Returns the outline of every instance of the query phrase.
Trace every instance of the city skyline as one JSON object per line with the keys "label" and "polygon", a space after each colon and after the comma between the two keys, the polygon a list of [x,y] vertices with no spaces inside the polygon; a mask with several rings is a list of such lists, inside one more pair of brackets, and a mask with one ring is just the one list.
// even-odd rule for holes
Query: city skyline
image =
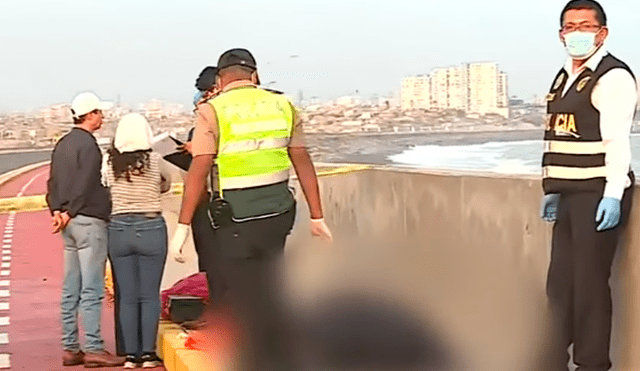
{"label": "city skyline", "polygon": [[402,82],[401,97],[401,105],[403,109],[420,108],[430,110],[456,110],[478,115],[495,114],[508,118],[510,114],[509,110],[508,77],[495,62],[472,62],[454,66],[434,68],[429,74],[423,74],[404,78]]}
{"label": "city skyline", "polygon": [[[542,0],[534,2],[495,0],[488,2],[462,1],[455,4],[429,1],[348,1],[329,0],[319,3],[277,0],[267,3],[251,0],[241,3],[224,0],[216,2],[197,0],[187,3],[159,3],[148,0],[103,2],[96,0],[3,0],[0,4],[0,30],[3,52],[0,56],[0,79],[3,83],[3,98],[0,102],[0,112],[24,111],[70,101],[79,91],[92,90],[102,98],[136,107],[153,98],[189,106],[195,90],[195,78],[204,66],[215,64],[220,53],[231,47],[247,47],[256,57],[262,82],[293,96],[326,101],[358,93],[365,98],[399,92],[402,78],[423,73],[439,66],[456,65],[465,61],[497,61],[510,80],[510,94],[527,100],[546,93],[551,80],[567,57],[558,39],[559,14],[566,0]],[[606,45],[614,55],[628,62],[633,70],[639,70],[640,30],[634,26],[635,14],[640,14],[640,3],[602,1],[609,19],[610,37]],[[243,21],[238,23],[236,13],[241,13]]]}

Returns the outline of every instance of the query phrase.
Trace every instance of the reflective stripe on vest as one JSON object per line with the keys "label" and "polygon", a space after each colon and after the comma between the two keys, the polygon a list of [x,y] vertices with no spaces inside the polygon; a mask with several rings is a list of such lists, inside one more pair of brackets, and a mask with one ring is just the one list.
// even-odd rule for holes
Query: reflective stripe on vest
{"label": "reflective stripe on vest", "polygon": [[290,104],[285,97],[251,87],[241,87],[226,92],[209,101],[216,113],[220,131],[218,160],[220,189],[224,190],[248,188],[281,182],[288,179],[291,165],[287,149],[290,139],[293,126],[293,114]]}
{"label": "reflective stripe on vest", "polygon": [[262,175],[240,176],[232,177],[224,179],[225,189],[239,189],[250,188],[256,186],[256,184],[263,185],[273,184],[285,181],[289,179],[290,175],[289,169],[278,172],[269,174]]}
{"label": "reflective stripe on vest", "polygon": [[604,153],[605,151],[604,145],[601,141],[595,142],[579,142],[557,141],[544,141],[544,151],[548,153],[559,153],[579,155],[586,155]]}
{"label": "reflective stripe on vest", "polygon": [[594,167],[587,167],[583,168],[577,167],[553,166],[545,166],[543,169],[543,177],[546,178],[562,179],[567,180],[585,180],[606,177],[606,166]]}
{"label": "reflective stripe on vest", "polygon": [[606,178],[605,151],[603,142],[599,141],[594,142],[566,141],[545,141],[545,152],[543,160],[543,179],[574,180],[586,180],[600,178]]}
{"label": "reflective stripe on vest", "polygon": [[232,153],[247,152],[259,150],[264,149],[270,149],[287,147],[291,138],[285,137],[287,138],[276,138],[254,139],[250,139],[243,142],[238,142],[226,143],[222,149],[221,147],[221,152],[228,153]]}

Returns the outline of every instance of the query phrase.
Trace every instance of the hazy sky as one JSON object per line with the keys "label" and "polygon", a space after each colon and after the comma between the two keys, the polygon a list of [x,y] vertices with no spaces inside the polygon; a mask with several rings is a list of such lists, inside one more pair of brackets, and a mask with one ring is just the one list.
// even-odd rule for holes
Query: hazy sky
{"label": "hazy sky", "polygon": [[[305,98],[329,99],[358,92],[366,97],[376,94],[381,96],[400,89],[401,79],[407,75],[429,73],[432,68],[476,61],[496,61],[509,76],[510,94],[527,99],[546,92],[554,75],[565,60],[564,50],[558,40],[559,14],[566,0],[415,0],[357,0],[246,0],[172,1],[152,0],[0,0],[0,111],[32,109],[71,100],[78,91],[92,90],[104,99],[117,100],[135,107],[140,103],[153,98],[189,105],[195,91],[194,80],[205,65],[215,65],[220,54],[231,47],[245,47],[252,51],[257,59],[262,82],[276,81],[274,86],[296,97],[301,89]],[[601,0],[609,19],[610,35],[608,45],[612,53],[625,61],[640,75],[640,2],[628,0]]]}

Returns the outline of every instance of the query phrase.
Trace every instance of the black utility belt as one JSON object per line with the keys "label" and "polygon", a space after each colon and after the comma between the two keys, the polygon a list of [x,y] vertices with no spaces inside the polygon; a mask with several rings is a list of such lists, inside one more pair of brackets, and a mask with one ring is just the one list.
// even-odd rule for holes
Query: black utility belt
{"label": "black utility belt", "polygon": [[[217,194],[212,195],[207,206],[207,214],[211,224],[214,229],[218,229],[221,227],[246,222],[257,220],[261,220],[270,218],[285,214],[292,209],[288,209],[283,211],[271,213],[263,215],[252,216],[244,218],[235,218],[233,209],[229,202],[223,199]],[[295,209],[295,202],[293,207]]]}

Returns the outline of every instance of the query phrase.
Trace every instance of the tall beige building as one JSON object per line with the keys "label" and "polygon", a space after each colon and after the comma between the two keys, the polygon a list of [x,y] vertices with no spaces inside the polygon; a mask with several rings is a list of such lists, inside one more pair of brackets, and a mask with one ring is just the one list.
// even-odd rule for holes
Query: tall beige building
{"label": "tall beige building", "polygon": [[420,76],[404,78],[402,89],[402,108],[416,107],[417,95],[422,100],[427,99],[426,94],[422,87],[429,86],[428,96],[429,106],[424,108],[436,110],[459,110],[469,113],[474,113],[483,115],[490,114],[497,114],[508,119],[509,115],[507,80],[506,74],[500,71],[497,64],[492,62],[464,64],[457,67],[435,68],[429,76]]}
{"label": "tall beige building", "polygon": [[431,83],[429,76],[425,75],[418,76],[408,77],[403,79],[401,93],[401,105],[402,109],[411,109],[416,108],[431,109],[430,95]]}

